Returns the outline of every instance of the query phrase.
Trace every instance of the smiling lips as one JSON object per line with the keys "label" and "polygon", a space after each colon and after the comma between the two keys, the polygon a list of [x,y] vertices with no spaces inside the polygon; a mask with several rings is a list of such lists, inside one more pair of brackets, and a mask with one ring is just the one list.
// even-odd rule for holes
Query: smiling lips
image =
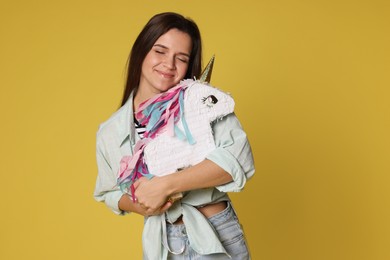
{"label": "smiling lips", "polygon": [[167,78],[173,78],[175,75],[171,73],[167,73],[157,70],[156,70],[162,77]]}

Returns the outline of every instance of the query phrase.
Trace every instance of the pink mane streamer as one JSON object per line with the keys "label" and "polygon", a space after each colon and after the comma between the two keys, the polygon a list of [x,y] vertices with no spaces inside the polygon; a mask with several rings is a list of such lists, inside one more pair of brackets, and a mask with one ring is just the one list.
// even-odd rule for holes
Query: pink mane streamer
{"label": "pink mane streamer", "polygon": [[134,202],[135,200],[134,191],[134,182],[143,176],[150,178],[154,176],[149,173],[143,157],[143,152],[145,147],[150,140],[154,138],[160,133],[165,130],[169,135],[173,136],[175,133],[175,125],[180,119],[182,112],[182,101],[184,97],[184,92],[187,86],[183,85],[178,85],[165,92],[157,95],[140,104],[138,111],[135,112],[135,117],[141,125],[145,125],[146,129],[143,140],[139,140],[135,146],[133,156],[125,156],[121,159],[117,182],[122,191],[129,193],[129,188]]}

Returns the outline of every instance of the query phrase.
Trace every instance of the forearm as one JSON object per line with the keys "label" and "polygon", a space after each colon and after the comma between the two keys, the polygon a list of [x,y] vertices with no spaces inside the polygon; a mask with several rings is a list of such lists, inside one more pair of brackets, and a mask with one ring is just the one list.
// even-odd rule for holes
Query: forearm
{"label": "forearm", "polygon": [[[168,198],[180,192],[181,192],[218,186],[232,181],[232,176],[212,161],[206,159],[200,163],[181,171],[160,177],[156,177],[149,179],[142,177],[135,182],[135,195],[139,204],[150,211],[156,212],[160,210],[164,211],[170,207],[173,203]],[[123,199],[123,203],[127,203],[127,199]],[[131,209],[124,205],[123,209]]]}
{"label": "forearm", "polygon": [[145,216],[156,215],[162,214],[163,213],[172,206],[172,203],[168,202],[167,202],[162,206],[158,208],[150,208],[143,206],[139,203],[132,200],[131,197],[126,194],[123,194],[118,203],[118,206],[120,210],[130,213],[131,212]]}
{"label": "forearm", "polygon": [[174,194],[180,192],[212,187],[225,184],[232,181],[232,176],[218,165],[211,161],[206,159],[200,163],[176,173],[164,176],[166,183],[167,181],[168,189],[170,194]]}
{"label": "forearm", "polygon": [[125,194],[120,198],[118,205],[119,209],[126,212],[132,212],[143,215],[142,214],[142,210],[141,206],[137,203],[132,201],[131,197]]}

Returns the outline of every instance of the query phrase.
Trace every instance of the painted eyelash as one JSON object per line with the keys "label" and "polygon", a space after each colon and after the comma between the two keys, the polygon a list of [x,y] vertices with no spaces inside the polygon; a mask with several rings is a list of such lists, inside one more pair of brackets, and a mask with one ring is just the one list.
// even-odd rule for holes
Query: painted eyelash
{"label": "painted eyelash", "polygon": [[206,97],[204,97],[202,98],[202,102],[205,104],[210,107],[217,103],[218,101],[218,100],[214,95],[210,95]]}

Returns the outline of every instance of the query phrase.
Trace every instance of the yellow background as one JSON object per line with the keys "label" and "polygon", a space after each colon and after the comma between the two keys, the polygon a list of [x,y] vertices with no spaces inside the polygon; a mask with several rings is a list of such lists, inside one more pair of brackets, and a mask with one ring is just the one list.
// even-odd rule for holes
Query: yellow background
{"label": "yellow background", "polygon": [[377,260],[390,259],[390,137],[389,73],[390,65],[390,7],[388,1],[311,1],[307,0],[207,1],[168,0],[164,1],[94,1],[90,0],[38,1],[16,0],[0,2],[0,109],[1,113],[0,144],[1,203],[0,226],[0,259],[141,259],[142,217],[136,216],[118,217],[92,198],[96,175],[95,152],[95,135],[98,125],[105,120],[118,108],[122,92],[126,59],[133,41],[149,18],[157,12],[176,11],[193,18],[201,29],[205,51],[204,62],[216,53],[212,84],[232,93],[237,103],[236,111],[251,141],[258,171],[242,193],[231,195],[247,236],[254,260],[326,260],[330,259]]}

